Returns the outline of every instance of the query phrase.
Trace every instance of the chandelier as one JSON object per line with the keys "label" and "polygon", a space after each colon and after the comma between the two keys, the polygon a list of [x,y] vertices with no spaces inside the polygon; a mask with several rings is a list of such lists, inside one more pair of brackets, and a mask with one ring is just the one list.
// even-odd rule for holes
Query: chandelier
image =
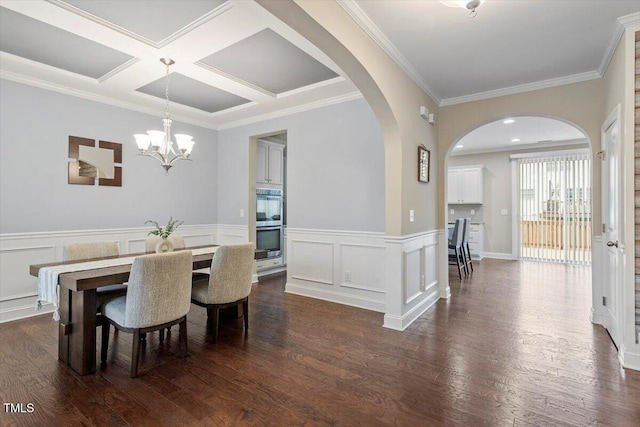
{"label": "chandelier", "polygon": [[194,143],[191,136],[183,134],[176,134],[175,136],[178,152],[174,149],[174,145],[171,139],[170,127],[172,122],[169,112],[169,67],[175,63],[172,59],[166,58],[159,59],[166,67],[166,88],[165,92],[166,102],[165,116],[163,120],[163,125],[164,131],[154,130],[150,130],[145,134],[133,134],[139,151],[139,155],[152,157],[160,161],[162,166],[165,170],[165,174],[168,174],[169,170],[177,160],[188,160],[192,150]]}
{"label": "chandelier", "polygon": [[465,8],[470,10],[470,17],[474,18],[477,14],[476,10],[481,4],[485,2],[485,0],[440,0],[441,3],[447,6],[452,7],[458,7]]}

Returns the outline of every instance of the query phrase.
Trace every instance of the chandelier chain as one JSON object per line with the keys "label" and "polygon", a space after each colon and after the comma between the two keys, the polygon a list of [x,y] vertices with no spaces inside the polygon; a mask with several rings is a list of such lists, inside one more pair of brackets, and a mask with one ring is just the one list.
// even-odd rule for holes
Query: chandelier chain
{"label": "chandelier chain", "polygon": [[166,90],[165,88],[166,105],[165,118],[169,118],[169,68],[169,64],[167,64],[166,67]]}

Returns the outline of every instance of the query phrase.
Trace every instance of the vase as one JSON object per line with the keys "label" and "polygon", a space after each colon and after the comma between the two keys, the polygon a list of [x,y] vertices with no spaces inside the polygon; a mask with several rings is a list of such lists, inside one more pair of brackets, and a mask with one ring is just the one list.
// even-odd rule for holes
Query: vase
{"label": "vase", "polygon": [[173,251],[173,245],[170,240],[166,238],[162,238],[156,245],[155,250],[156,253],[162,253],[169,252]]}

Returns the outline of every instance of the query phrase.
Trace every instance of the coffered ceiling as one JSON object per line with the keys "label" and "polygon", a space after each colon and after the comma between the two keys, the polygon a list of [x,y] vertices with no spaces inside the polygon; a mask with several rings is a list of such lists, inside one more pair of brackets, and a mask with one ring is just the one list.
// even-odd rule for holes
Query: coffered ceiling
{"label": "coffered ceiling", "polygon": [[355,86],[325,54],[252,1],[194,0],[168,1],[129,0],[125,1],[77,0],[1,0],[0,5],[0,68],[3,77],[154,114],[162,114],[165,108],[166,68],[158,59],[167,57],[176,61],[170,68],[169,83],[170,110],[173,119],[212,128],[218,128],[288,111],[360,96]]}
{"label": "coffered ceiling", "polygon": [[[171,114],[175,120],[219,129],[361,96],[356,87],[328,56],[254,2],[245,0],[0,0],[0,77],[157,115],[164,113],[165,67],[158,59],[168,57],[177,62],[170,69]],[[436,102],[445,105],[600,77],[621,34],[621,17],[635,13],[635,20],[640,19],[640,3],[636,0],[487,0],[472,19],[465,9],[447,7],[435,0],[336,0]]]}

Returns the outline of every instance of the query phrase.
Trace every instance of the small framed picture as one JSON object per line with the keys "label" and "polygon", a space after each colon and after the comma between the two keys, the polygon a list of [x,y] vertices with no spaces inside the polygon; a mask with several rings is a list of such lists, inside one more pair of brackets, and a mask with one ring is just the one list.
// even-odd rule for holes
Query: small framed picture
{"label": "small framed picture", "polygon": [[418,146],[418,182],[429,182],[430,176],[430,151],[423,145]]}

